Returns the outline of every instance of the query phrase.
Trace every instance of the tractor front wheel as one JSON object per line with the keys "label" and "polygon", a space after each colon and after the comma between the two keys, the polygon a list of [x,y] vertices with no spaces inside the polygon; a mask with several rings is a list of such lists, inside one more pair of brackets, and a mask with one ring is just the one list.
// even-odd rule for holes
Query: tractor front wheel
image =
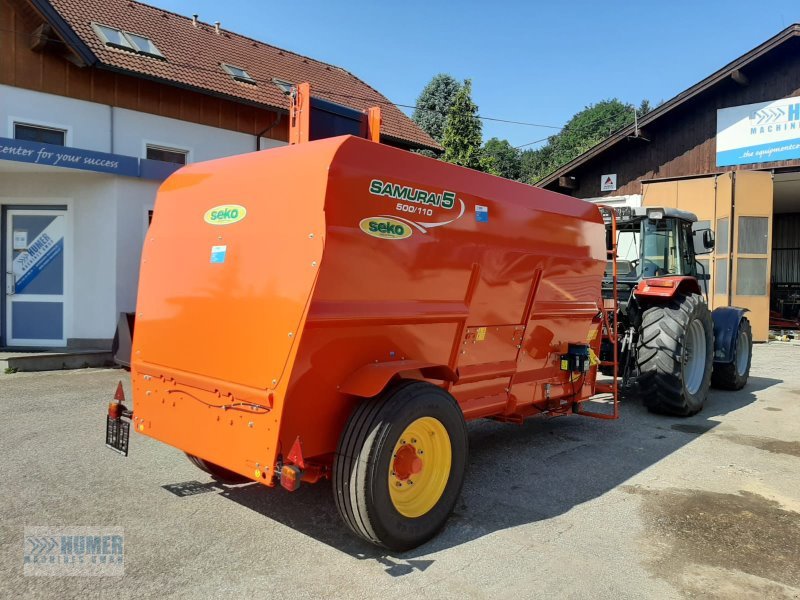
{"label": "tractor front wheel", "polygon": [[335,502],[342,519],[353,532],[366,540],[396,551],[405,551],[424,543],[434,536],[447,520],[460,494],[464,478],[468,448],[466,427],[461,409],[449,393],[429,383],[417,381],[406,381],[390,388],[375,398],[363,401],[354,411],[341,437],[333,466],[333,477]]}
{"label": "tractor front wheel", "polygon": [[637,346],[637,359],[639,375],[637,379],[640,394],[646,407],[653,412],[682,416],[691,416],[701,410],[709,391],[712,371],[714,340],[712,316],[707,306],[699,294],[677,295],[665,303],[650,307],[643,312]]}

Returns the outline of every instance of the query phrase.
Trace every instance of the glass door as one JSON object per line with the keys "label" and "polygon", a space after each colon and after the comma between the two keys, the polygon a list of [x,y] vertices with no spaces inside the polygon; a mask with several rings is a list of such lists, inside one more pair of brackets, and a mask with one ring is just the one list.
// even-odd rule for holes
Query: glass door
{"label": "glass door", "polygon": [[65,270],[64,251],[66,225],[66,213],[62,210],[8,209],[6,216],[5,288],[6,314],[4,337],[7,346],[49,347],[61,347],[66,345],[64,299]]}

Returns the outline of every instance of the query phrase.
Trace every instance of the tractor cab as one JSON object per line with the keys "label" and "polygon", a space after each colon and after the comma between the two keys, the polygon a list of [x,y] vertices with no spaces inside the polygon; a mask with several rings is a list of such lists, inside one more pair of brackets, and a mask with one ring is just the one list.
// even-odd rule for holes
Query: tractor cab
{"label": "tractor cab", "polygon": [[[618,207],[613,209],[616,217],[616,228],[606,227],[607,246],[610,250],[616,246],[616,264],[620,303],[625,305],[631,294],[641,281],[667,277],[683,276],[707,281],[708,276],[695,256],[712,252],[714,245],[714,238],[710,229],[695,229],[697,218],[694,214],[673,208],[655,207]],[[604,296],[608,298],[613,282],[613,261],[609,260],[604,277]],[[606,213],[607,225],[611,217]],[[616,240],[612,239],[615,230]]]}

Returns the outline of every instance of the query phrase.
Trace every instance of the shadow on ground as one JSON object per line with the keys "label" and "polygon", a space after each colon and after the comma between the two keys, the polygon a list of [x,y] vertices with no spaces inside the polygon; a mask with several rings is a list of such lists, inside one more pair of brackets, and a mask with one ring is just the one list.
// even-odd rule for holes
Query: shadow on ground
{"label": "shadow on ground", "polygon": [[752,377],[745,389],[739,392],[713,391],[701,414],[685,419],[673,418],[650,414],[636,400],[626,400],[621,407],[621,418],[617,421],[605,421],[575,416],[547,419],[534,417],[520,426],[484,421],[469,424],[470,456],[465,486],[453,516],[440,534],[430,542],[410,552],[394,555],[361,541],[353,536],[341,521],[334,506],[330,482],[308,485],[291,494],[280,488],[268,490],[257,484],[234,487],[225,486],[221,494],[231,500],[356,558],[377,560],[394,577],[427,568],[432,561],[421,558],[435,552],[471,541],[496,531],[559,516],[578,505],[603,495],[720,424],[715,418],[755,402],[755,392],[783,382],[776,379]]}

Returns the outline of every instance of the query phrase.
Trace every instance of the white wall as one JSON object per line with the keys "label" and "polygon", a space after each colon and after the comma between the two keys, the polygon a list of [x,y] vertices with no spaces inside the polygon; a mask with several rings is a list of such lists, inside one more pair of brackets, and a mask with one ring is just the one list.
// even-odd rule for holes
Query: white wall
{"label": "white wall", "polygon": [[117,243],[116,258],[116,312],[131,312],[135,310],[142,245],[147,231],[147,211],[153,209],[157,189],[161,182],[118,177],[116,183],[116,202],[117,206],[116,217]]}
{"label": "white wall", "polygon": [[[67,146],[144,158],[146,143],[190,151],[189,162],[195,162],[255,151],[256,147],[256,136],[232,131],[81,100],[0,85],[0,137],[13,138],[13,121],[20,121],[67,129]],[[286,144],[281,141],[262,138],[261,148],[265,149]]]}
{"label": "white wall", "polygon": [[79,148],[111,153],[110,106],[11,87],[0,84],[0,137],[13,138],[13,121],[19,121],[59,128],[67,130],[67,145]]}

